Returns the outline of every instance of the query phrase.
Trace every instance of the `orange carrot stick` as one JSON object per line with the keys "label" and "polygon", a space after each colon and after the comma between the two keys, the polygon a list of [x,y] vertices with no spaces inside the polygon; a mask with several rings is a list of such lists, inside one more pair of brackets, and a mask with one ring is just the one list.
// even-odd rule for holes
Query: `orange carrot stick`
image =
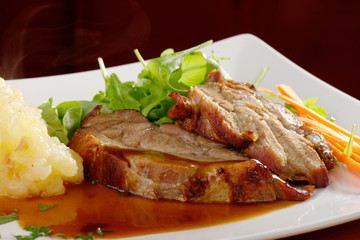
{"label": "orange carrot stick", "polygon": [[357,163],[359,162],[353,160],[353,159],[349,157],[345,154],[330,143],[329,144],[332,149],[333,149],[333,153],[334,155],[337,159],[345,164],[352,169],[360,173],[360,163]]}
{"label": "orange carrot stick", "polygon": [[[334,139],[337,139],[337,141],[341,141],[341,142],[345,147],[348,143],[348,141],[345,137],[345,136],[334,130],[333,129],[323,125],[315,120],[307,118],[301,117],[302,120],[308,127],[315,128],[332,136],[333,136]],[[359,152],[360,154],[360,146],[354,144],[353,147],[354,150]]]}
{"label": "orange carrot stick", "polygon": [[[279,98],[287,102],[293,106],[298,112],[300,116],[305,114],[310,116],[322,124],[342,133],[347,136],[350,137],[351,133],[345,129],[338,125],[324,118],[312,110],[308,108],[303,104],[301,104],[291,98],[284,95],[280,95]],[[355,135],[354,140],[360,143],[360,137]],[[267,89],[267,93],[273,94],[275,93]],[[263,89],[259,88],[260,92],[261,91]]]}
{"label": "orange carrot stick", "polygon": [[[347,144],[347,141],[342,138],[342,136],[336,137],[336,133],[335,136],[333,133],[323,129],[321,127],[311,126],[310,129],[314,131],[316,131],[322,133],[322,134],[328,143],[331,143],[333,147],[335,147],[339,150],[343,152]],[[350,157],[356,161],[360,162],[360,147],[356,145],[353,145],[353,149],[352,153]],[[330,131],[332,130],[330,129],[329,129]]]}
{"label": "orange carrot stick", "polygon": [[[329,143],[330,143],[339,150],[339,151],[344,152],[344,147],[337,142],[334,142],[330,140],[326,139],[328,142]],[[360,163],[360,155],[356,154],[358,153],[352,152],[351,156],[348,156],[351,158],[356,161]]]}
{"label": "orange carrot stick", "polygon": [[[360,172],[360,146],[355,143],[352,147],[352,152],[351,156],[347,156],[344,152],[344,150],[348,143],[348,141],[344,136],[350,137],[351,133],[345,129],[332,122],[331,122],[319,115],[315,112],[306,106],[300,98],[290,86],[284,85],[282,84],[275,87],[283,94],[278,97],[291,105],[297,110],[297,113],[301,118],[305,125],[309,127],[311,130],[319,132],[323,135],[332,150],[335,157],[340,161],[344,163],[356,171]],[[259,90],[269,94],[275,94],[275,93],[267,89],[258,88]],[[360,137],[354,135],[354,140],[360,143]]]}
{"label": "orange carrot stick", "polygon": [[301,99],[290,86],[282,84],[278,85],[276,87],[280,92],[282,94],[294,100],[300,104],[302,104],[304,105],[303,101]]}

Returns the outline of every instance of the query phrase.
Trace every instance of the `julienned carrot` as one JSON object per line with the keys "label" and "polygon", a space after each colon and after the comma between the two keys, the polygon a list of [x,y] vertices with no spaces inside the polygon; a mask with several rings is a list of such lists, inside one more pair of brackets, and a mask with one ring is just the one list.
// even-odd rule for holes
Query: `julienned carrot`
{"label": "julienned carrot", "polygon": [[[344,163],[356,171],[360,172],[360,146],[355,143],[352,147],[352,152],[350,156],[347,155],[343,152],[349,141],[345,138],[351,136],[350,132],[332,122],[331,122],[319,115],[315,112],[306,106],[300,98],[290,86],[285,85],[281,84],[276,86],[281,93],[279,98],[292,105],[296,109],[297,113],[301,118],[305,125],[309,127],[313,130],[322,133],[324,137],[328,142],[330,147],[333,151],[334,156],[340,161]],[[258,88],[259,90],[269,94],[274,95],[275,93],[267,89]],[[358,136],[354,136],[355,141],[360,143],[360,139]]]}
{"label": "julienned carrot", "polygon": [[[359,155],[353,151],[351,155],[349,157],[356,161],[360,163],[360,155]],[[336,148],[342,152],[345,152],[343,151],[344,147],[339,144],[340,143],[328,141],[329,143],[333,144]]]}
{"label": "julienned carrot", "polygon": [[271,90],[258,87],[257,89],[261,91],[270,95],[274,95],[276,93],[272,91]]}
{"label": "julienned carrot", "polygon": [[303,101],[300,98],[290,86],[282,84],[276,86],[277,88],[280,92],[282,94],[285,96],[286,96],[294,100],[300,104],[302,104],[304,105]]}
{"label": "julienned carrot", "polygon": [[[325,126],[322,126],[314,121],[308,119],[302,118],[302,121],[308,126],[313,129],[322,130],[323,135],[324,134],[327,134],[327,136],[340,144],[345,148],[348,143],[348,142],[344,137],[344,136],[333,130]],[[353,146],[353,150],[359,153],[360,153],[360,146],[355,144]]]}
{"label": "julienned carrot", "polygon": [[[295,101],[287,97],[283,97],[283,100],[288,102],[293,105],[293,107],[297,109],[299,112],[299,116],[304,115],[303,117],[305,118],[312,119],[312,118],[324,126],[334,130],[334,132],[338,131],[348,137],[351,137],[351,133],[345,129],[334,123],[324,118],[312,110],[308,108],[302,103],[300,105],[297,100]],[[287,88],[287,89],[291,89],[292,93],[293,94],[297,94],[290,88],[292,87],[287,86],[284,89],[284,85],[277,85],[283,90]],[[360,143],[360,137],[355,135],[354,140]],[[297,97],[297,99],[301,99],[299,98]]]}
{"label": "julienned carrot", "polygon": [[[344,152],[344,150],[347,144],[347,142],[346,140],[341,137],[343,136],[336,137],[337,135],[333,133],[334,132],[330,129],[323,128],[319,126],[312,125],[311,124],[310,129],[314,131],[321,132],[327,142],[331,143],[332,145],[341,151]],[[360,147],[357,145],[353,145],[353,149],[352,153],[350,157],[354,159],[356,161],[360,162]]]}
{"label": "julienned carrot", "polygon": [[345,154],[330,143],[329,144],[329,145],[333,151],[334,156],[339,160],[345,164],[350,168],[360,173],[360,163],[356,161],[349,157]]}
{"label": "julienned carrot", "polygon": [[[294,100],[292,104],[295,102],[299,104],[296,106],[292,106],[294,107],[298,110],[297,108],[301,108],[300,112],[304,111],[305,112],[326,126],[327,126],[344,134],[349,137],[351,136],[351,133],[345,129],[321,116],[309,108],[307,108],[300,98],[297,95],[293,89],[289,86],[282,84],[275,86],[280,90],[278,91],[282,91],[282,95],[284,91],[285,94],[287,90],[289,93],[287,95],[296,97],[294,98],[296,99],[291,99]],[[359,137],[355,135],[354,137],[355,141],[360,142],[360,137]],[[300,100],[302,102],[299,102],[299,98]]]}
{"label": "julienned carrot", "polygon": [[[303,104],[298,102],[297,100],[293,100],[293,99],[289,97],[284,95],[280,95],[279,98],[287,102],[293,106],[297,111],[298,115],[308,117],[306,116],[310,116],[322,124],[342,133],[347,136],[350,137],[351,133],[345,129],[326,119],[307,107]],[[275,94],[275,93],[269,90],[265,89],[259,88],[259,90],[269,94]],[[354,140],[360,143],[360,137],[358,136],[354,136]]]}
{"label": "julienned carrot", "polygon": [[[313,121],[309,121],[309,119],[306,119],[302,118],[303,122],[312,130],[314,131],[321,132],[324,137],[326,140],[328,142],[335,146],[335,147],[343,152],[348,142],[344,138],[344,137],[331,129],[325,126],[322,126]],[[353,145],[353,149],[352,154],[350,157],[359,162],[360,162],[360,147],[357,145]]]}
{"label": "julienned carrot", "polygon": [[[335,136],[330,134],[327,132],[323,132],[323,131],[321,132],[328,141],[331,142],[335,144],[344,151],[347,145],[347,142],[341,139],[341,140],[338,139],[334,137]],[[357,145],[353,145],[353,153],[357,154],[358,156],[360,153],[360,147]],[[314,130],[322,131],[321,130],[323,129],[319,128],[315,128]]]}

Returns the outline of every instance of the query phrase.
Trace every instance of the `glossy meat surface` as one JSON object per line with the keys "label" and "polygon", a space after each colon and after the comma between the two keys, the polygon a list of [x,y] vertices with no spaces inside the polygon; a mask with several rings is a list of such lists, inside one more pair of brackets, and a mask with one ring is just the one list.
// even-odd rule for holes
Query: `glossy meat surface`
{"label": "glossy meat surface", "polygon": [[[177,119],[177,124],[189,131],[193,131],[214,140],[236,148],[249,156],[262,162],[283,179],[299,181],[305,181],[318,187],[324,187],[329,184],[328,169],[333,168],[333,157],[327,143],[320,134],[307,130],[300,119],[281,105],[257,94],[255,87],[250,85],[222,79],[220,71],[212,71],[206,84],[193,87],[189,90],[187,97],[178,96],[175,92],[171,95],[176,101],[176,105],[168,113],[168,117]],[[253,138],[248,138],[250,133]]]}
{"label": "glossy meat surface", "polygon": [[270,172],[268,168],[257,160],[248,158],[241,153],[222,144],[187,131],[174,124],[155,125],[142,116],[140,112],[129,110],[116,111],[110,114],[100,114],[97,108],[84,120],[82,128],[78,129],[68,145],[83,157],[86,176],[103,184],[121,191],[130,192],[150,199],[168,199],[182,201],[209,202],[260,202],[273,201],[277,199],[304,200],[311,196],[312,188],[298,189],[293,187]]}

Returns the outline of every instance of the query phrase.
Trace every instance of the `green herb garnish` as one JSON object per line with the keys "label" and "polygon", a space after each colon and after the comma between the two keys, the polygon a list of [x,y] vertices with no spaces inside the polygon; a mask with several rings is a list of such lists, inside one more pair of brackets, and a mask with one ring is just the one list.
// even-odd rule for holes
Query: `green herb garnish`
{"label": "green herb garnish", "polygon": [[[330,119],[328,113],[326,110],[323,106],[316,105],[317,99],[318,98],[313,97],[311,98],[310,98],[303,100],[303,102],[305,105],[305,106],[309,108],[324,118],[326,118],[330,121],[335,122],[335,119],[331,118],[330,116]],[[296,110],[291,104],[285,103],[285,107],[291,111],[295,113],[297,112]]]}
{"label": "green herb garnish", "polygon": [[59,118],[56,107],[53,106],[53,100],[51,97],[49,100],[38,107],[38,108],[42,110],[42,118],[47,122],[47,126],[48,132],[50,136],[56,136],[59,140],[65,144],[67,144],[69,140],[67,136],[68,132],[64,126]]}
{"label": "green herb garnish", "polygon": [[353,146],[355,133],[356,129],[356,124],[353,124],[352,127],[352,129],[350,137],[348,142],[344,150],[344,154],[348,156],[349,158],[352,154]]}
{"label": "green herb garnish", "polygon": [[53,208],[57,206],[57,204],[49,205],[44,204],[40,204],[39,206],[38,204],[38,209],[41,211],[46,211]]}
{"label": "green herb garnish", "polygon": [[89,233],[85,236],[82,236],[81,234],[75,237],[74,240],[91,240],[95,239],[93,237],[93,233],[89,232],[91,233]]}
{"label": "green herb garnish", "polygon": [[259,75],[253,84],[255,87],[259,87],[268,70],[267,66],[266,68],[265,66],[261,71]]}
{"label": "green herb garnish", "polygon": [[39,227],[31,226],[26,226],[23,228],[27,231],[32,232],[28,235],[15,235],[15,238],[18,240],[32,240],[41,237],[49,235],[51,233],[51,229],[43,226]]}
{"label": "green herb garnish", "polygon": [[12,221],[18,220],[19,218],[18,214],[15,213],[11,213],[6,215],[1,215],[0,218],[0,224],[4,224]]}
{"label": "green herb garnish", "polygon": [[66,239],[66,234],[64,233],[55,233],[54,236],[60,237],[64,239]]}
{"label": "green herb garnish", "polygon": [[325,108],[321,106],[317,105],[316,106],[317,98],[313,97],[311,98],[307,98],[309,99],[303,100],[303,101],[305,105],[306,106],[311,109],[315,112],[319,114],[321,116],[325,118],[329,117],[328,116],[328,114]]}

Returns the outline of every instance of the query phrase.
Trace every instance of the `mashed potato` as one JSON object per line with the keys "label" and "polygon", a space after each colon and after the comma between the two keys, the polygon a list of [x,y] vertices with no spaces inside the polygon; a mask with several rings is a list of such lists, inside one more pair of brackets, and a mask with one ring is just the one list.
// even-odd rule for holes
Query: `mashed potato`
{"label": "mashed potato", "polygon": [[77,183],[83,180],[83,173],[82,160],[80,156],[63,144],[57,138],[48,136],[46,123],[41,117],[41,111],[33,106],[25,105],[21,91],[6,84],[4,80],[0,78],[0,196],[7,196],[23,198],[33,196],[47,196],[63,194],[65,190],[63,181]]}

